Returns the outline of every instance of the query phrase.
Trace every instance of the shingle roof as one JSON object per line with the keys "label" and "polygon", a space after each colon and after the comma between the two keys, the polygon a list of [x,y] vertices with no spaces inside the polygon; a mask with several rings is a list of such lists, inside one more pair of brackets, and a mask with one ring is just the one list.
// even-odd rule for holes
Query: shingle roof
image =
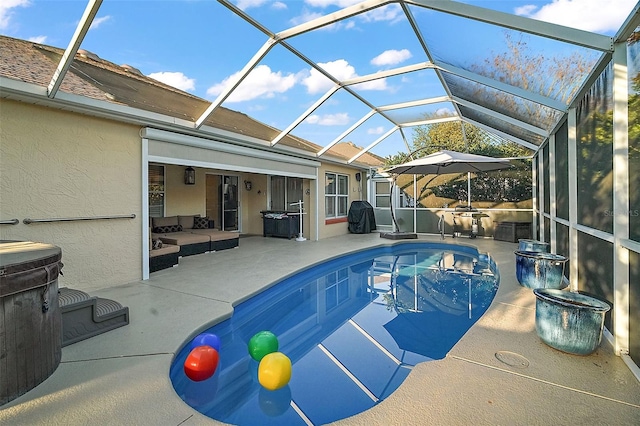
{"label": "shingle roof", "polygon": [[[340,157],[348,158],[349,159],[361,152],[364,148],[358,146],[352,142],[342,142],[333,146],[328,152]],[[384,158],[378,156],[370,152],[367,152],[358,158],[358,162],[374,167],[379,167],[384,164],[385,161]]]}
{"label": "shingle roof", "polygon": [[[120,66],[85,51],[79,51],[75,58],[60,87],[61,91],[107,102],[131,107],[189,121],[194,121],[210,106],[208,101],[143,75],[130,66]],[[0,76],[46,87],[49,83],[64,52],[62,49],[4,36],[0,36]],[[253,119],[245,114],[219,106],[204,124],[215,128],[267,141],[273,140],[281,131]],[[279,144],[308,152],[312,155],[318,152],[322,147],[309,141],[288,134]],[[345,160],[351,158],[356,153],[341,148],[342,143],[335,146],[328,152],[333,156]],[[366,154],[357,161],[361,164],[379,165],[384,162],[375,155]]]}

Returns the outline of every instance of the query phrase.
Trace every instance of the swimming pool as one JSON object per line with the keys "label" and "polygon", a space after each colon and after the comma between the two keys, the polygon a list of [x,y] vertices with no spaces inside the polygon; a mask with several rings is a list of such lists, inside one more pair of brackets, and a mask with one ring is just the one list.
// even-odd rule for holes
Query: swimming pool
{"label": "swimming pool", "polygon": [[[170,377],[177,394],[190,406],[207,416],[223,422],[241,425],[289,425],[324,424],[351,416],[372,407],[390,395],[404,380],[417,363],[442,358],[487,309],[497,290],[500,275],[491,257],[468,246],[447,244],[410,242],[368,249],[327,261],[288,277],[262,293],[235,307],[233,316],[206,331],[220,337],[219,363],[215,374],[207,380],[194,382],[185,375],[183,365],[191,349],[188,341],[177,354],[171,366]],[[278,338],[280,351],[292,361],[292,374],[287,386],[275,391],[266,390],[258,381],[258,362],[251,359],[247,347],[252,335],[265,330],[273,332]]]}

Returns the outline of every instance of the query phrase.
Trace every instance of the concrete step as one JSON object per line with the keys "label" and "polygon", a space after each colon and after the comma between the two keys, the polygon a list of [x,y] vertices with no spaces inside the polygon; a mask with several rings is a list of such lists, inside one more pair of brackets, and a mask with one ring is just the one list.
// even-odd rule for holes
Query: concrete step
{"label": "concrete step", "polygon": [[92,296],[79,290],[62,287],[59,291],[59,304],[62,315],[62,347],[96,336],[100,334],[129,324],[129,307],[124,307],[117,301]]}

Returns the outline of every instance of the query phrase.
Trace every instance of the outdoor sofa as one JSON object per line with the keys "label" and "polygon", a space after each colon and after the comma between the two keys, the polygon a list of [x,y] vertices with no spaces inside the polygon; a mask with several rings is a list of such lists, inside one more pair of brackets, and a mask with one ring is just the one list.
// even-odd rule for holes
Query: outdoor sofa
{"label": "outdoor sofa", "polygon": [[149,272],[156,272],[156,271],[172,267],[178,265],[179,259],[180,246],[169,244],[162,244],[161,246],[150,250],[149,253]]}
{"label": "outdoor sofa", "polygon": [[176,265],[180,257],[233,248],[239,246],[239,234],[235,232],[221,231],[214,227],[214,220],[198,215],[190,215],[186,216],[173,216],[158,218],[151,218],[150,265],[150,272]]}

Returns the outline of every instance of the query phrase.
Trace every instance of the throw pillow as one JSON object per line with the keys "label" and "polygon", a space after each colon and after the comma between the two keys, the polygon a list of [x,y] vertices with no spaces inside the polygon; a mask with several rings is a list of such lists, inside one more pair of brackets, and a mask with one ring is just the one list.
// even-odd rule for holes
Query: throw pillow
{"label": "throw pillow", "polygon": [[179,232],[183,230],[182,226],[180,225],[173,225],[171,226],[162,226],[154,228],[154,233],[162,233],[162,234],[166,233]]}
{"label": "throw pillow", "polygon": [[160,249],[163,247],[163,243],[161,239],[153,239],[152,250]]}
{"label": "throw pillow", "polygon": [[183,216],[178,216],[178,220],[179,224],[184,228],[182,229],[192,229],[194,225],[194,219],[195,217],[199,217],[201,215],[197,214],[199,215]]}
{"label": "throw pillow", "polygon": [[155,229],[155,227],[159,227],[177,225],[179,224],[178,217],[176,216],[170,216],[168,217],[156,217],[152,218],[152,225]]}
{"label": "throw pillow", "polygon": [[193,229],[208,229],[209,218],[207,217],[196,217],[195,216],[194,221]]}

